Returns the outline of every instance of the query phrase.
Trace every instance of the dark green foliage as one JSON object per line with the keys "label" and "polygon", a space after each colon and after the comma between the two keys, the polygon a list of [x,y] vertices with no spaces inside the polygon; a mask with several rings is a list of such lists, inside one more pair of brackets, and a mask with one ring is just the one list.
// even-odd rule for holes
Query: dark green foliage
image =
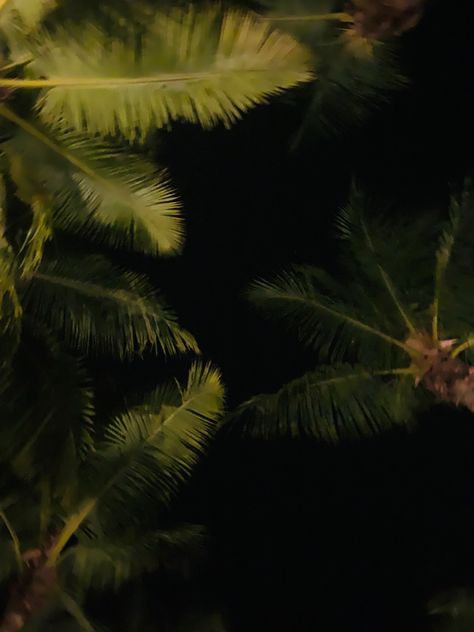
{"label": "dark green foliage", "polygon": [[[340,439],[371,435],[395,425],[409,423],[416,407],[428,401],[422,387],[415,388],[429,367],[424,358],[424,347],[437,348],[445,341],[453,356],[470,351],[474,344],[471,334],[473,307],[471,297],[469,272],[472,268],[471,228],[472,198],[468,188],[459,196],[454,194],[451,205],[451,219],[441,232],[437,254],[430,247],[434,240],[433,232],[440,233],[439,224],[426,218],[397,226],[381,215],[369,220],[366,211],[369,202],[355,190],[349,205],[338,214],[336,225],[341,242],[343,283],[316,268],[298,267],[270,281],[257,281],[249,292],[251,300],[279,318],[294,331],[298,340],[316,351],[318,361],[331,363],[286,385],[274,395],[260,395],[243,404],[233,415],[251,432],[267,436],[274,434],[311,435],[322,441],[336,441]],[[458,340],[457,346],[447,339],[452,337]]]}
{"label": "dark green foliage", "polygon": [[267,19],[276,25],[289,31],[312,50],[315,69],[315,81],[303,89],[305,112],[303,122],[293,140],[294,148],[314,135],[333,135],[347,132],[363,123],[372,112],[390,99],[394,92],[403,88],[407,84],[398,67],[393,42],[380,42],[362,38],[355,33],[352,16],[346,12],[347,4],[326,0],[268,0],[264,3]]}

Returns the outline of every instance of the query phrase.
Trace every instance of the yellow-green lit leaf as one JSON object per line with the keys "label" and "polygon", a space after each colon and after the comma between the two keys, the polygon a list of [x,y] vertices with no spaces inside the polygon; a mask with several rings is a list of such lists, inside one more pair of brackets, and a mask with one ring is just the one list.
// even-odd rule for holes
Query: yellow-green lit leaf
{"label": "yellow-green lit leaf", "polygon": [[22,119],[8,109],[0,107],[0,112],[18,126],[18,132],[2,145],[9,161],[11,175],[17,186],[20,199],[29,202],[34,197],[48,195],[54,207],[54,224],[72,230],[113,246],[154,254],[173,254],[180,250],[183,240],[183,227],[178,198],[170,186],[166,174],[144,159],[102,141],[68,132],[53,134],[39,123]]}
{"label": "yellow-green lit leaf", "polygon": [[210,365],[196,363],[190,368],[186,385],[171,382],[156,389],[142,405],[130,409],[112,421],[106,429],[106,441],[85,463],[78,480],[78,498],[83,499],[65,521],[63,529],[51,554],[51,561],[55,562],[69,539],[94,515],[94,525],[100,525],[100,531],[107,533],[120,533],[135,526],[143,529],[160,503],[168,503],[188,478],[203,455],[216,431],[222,414],[224,394],[219,372]]}
{"label": "yellow-green lit leaf", "polygon": [[21,259],[21,272],[23,277],[29,277],[38,267],[42,261],[45,244],[52,238],[51,211],[49,203],[44,199],[40,197],[36,197],[31,203],[32,215],[32,220],[23,245],[20,252]]}
{"label": "yellow-green lit leaf", "polygon": [[59,32],[53,36],[44,36],[42,43],[35,52],[35,59],[30,68],[31,81],[17,83],[20,88],[43,88],[37,106],[43,120],[63,128],[73,128],[91,133],[113,134],[120,132],[129,139],[141,138],[150,130],[181,118],[209,127],[219,122],[230,125],[251,107],[266,101],[269,96],[312,78],[308,52],[290,35],[272,30],[269,24],[251,14],[234,11],[221,12],[214,10],[200,11],[189,9],[157,15],[144,38],[141,52],[138,56],[126,42],[112,39],[94,26],[80,32]]}

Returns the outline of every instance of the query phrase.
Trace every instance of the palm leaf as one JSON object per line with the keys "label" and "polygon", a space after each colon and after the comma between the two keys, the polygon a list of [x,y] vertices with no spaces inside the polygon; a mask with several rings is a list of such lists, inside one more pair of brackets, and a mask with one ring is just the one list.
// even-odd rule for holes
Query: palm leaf
{"label": "palm leaf", "polygon": [[51,215],[51,209],[49,203],[40,197],[37,197],[32,200],[31,206],[32,212],[32,220],[24,242],[20,250],[21,264],[20,264],[22,276],[29,277],[38,267],[42,261],[44,249],[47,242],[52,238]]}
{"label": "palm leaf", "polygon": [[[386,268],[383,255],[386,251],[386,239],[382,239],[368,222],[364,213],[365,199],[358,191],[354,191],[349,205],[339,212],[336,222],[340,236],[350,242],[352,254],[364,277],[370,282],[371,288],[379,286],[390,302],[387,311],[395,310],[396,316],[406,330],[406,335],[415,333],[416,328],[415,322],[409,308],[405,305],[399,289],[395,285],[391,274]],[[397,257],[402,254],[397,250]]]}
{"label": "palm leaf", "polygon": [[68,132],[58,133],[54,137],[49,130],[34,121],[26,121],[5,107],[0,107],[0,113],[18,126],[18,131],[2,146],[10,162],[10,173],[16,184],[21,199],[29,203],[38,196],[49,195],[55,208],[54,219],[56,225],[80,232],[100,241],[122,248],[130,248],[152,254],[173,254],[180,250],[183,238],[183,225],[179,214],[180,206],[177,197],[169,186],[165,172],[157,172],[155,167],[146,160],[103,142]]}
{"label": "palm leaf", "polygon": [[370,295],[380,314],[384,316],[389,330],[398,336],[406,337],[408,331],[412,334],[414,330],[426,326],[426,316],[432,300],[433,270],[433,255],[431,250],[421,247],[421,243],[429,243],[438,237],[438,224],[424,215],[413,218],[412,214],[408,219],[400,219],[394,223],[392,213],[381,212],[378,204],[368,196],[362,194],[354,187],[349,204],[339,212],[336,221],[337,236],[342,240],[341,262],[344,274],[350,275],[357,281],[355,285],[365,288],[365,292]]}
{"label": "palm leaf", "polygon": [[409,369],[376,372],[359,366],[333,364],[308,373],[282,387],[277,393],[270,395],[259,395],[241,405],[231,417],[231,421],[253,436],[263,437],[286,436],[311,436],[322,442],[334,443],[344,439],[351,439],[376,435],[381,431],[409,422],[415,405],[415,392],[413,379]]}
{"label": "palm leaf", "polygon": [[13,22],[17,22],[17,26],[21,25],[29,31],[38,26],[41,21],[56,5],[56,0],[0,0],[0,29],[10,29]]}
{"label": "palm leaf", "polygon": [[120,532],[135,525],[144,528],[158,502],[168,502],[187,479],[208,445],[222,411],[223,391],[218,372],[208,365],[194,364],[190,370],[184,390],[176,383],[169,384],[156,390],[142,406],[128,411],[113,421],[108,428],[105,446],[96,452],[83,467],[78,491],[80,500],[78,509],[67,518],[51,557],[54,563],[72,535],[94,514],[94,521],[105,532]]}
{"label": "palm leaf", "polygon": [[66,551],[60,559],[60,570],[64,582],[73,581],[78,582],[82,589],[102,589],[111,587],[116,589],[124,583],[161,567],[171,566],[176,567],[183,556],[188,558],[192,551],[200,550],[203,542],[203,531],[201,527],[185,526],[165,531],[155,531],[151,533],[136,535],[134,540],[111,541],[110,539],[81,537],[80,542]]}
{"label": "palm leaf", "polygon": [[472,212],[474,205],[472,189],[468,183],[460,194],[452,195],[450,210],[450,219],[441,236],[440,244],[437,254],[435,281],[435,292],[433,310],[439,321],[440,335],[447,338],[467,338],[473,330],[474,298],[472,280],[472,269],[474,265],[474,254],[472,250],[471,238],[474,227],[474,216]]}
{"label": "palm leaf", "polygon": [[269,25],[250,14],[229,10],[224,15],[216,10],[200,11],[190,10],[157,15],[143,39],[139,56],[126,42],[111,38],[96,28],[91,26],[78,32],[59,30],[53,36],[45,34],[40,45],[33,51],[34,61],[29,67],[29,79],[0,79],[0,86],[30,89],[43,88],[37,106],[43,120],[63,128],[73,128],[91,133],[112,134],[120,132],[129,139],[143,137],[151,128],[164,126],[179,117],[209,127],[221,121],[228,126],[253,105],[264,102],[271,95],[311,78],[307,51],[290,36],[271,31]]}
{"label": "palm leaf", "polygon": [[83,369],[75,359],[64,352],[50,335],[36,324],[30,324],[23,328],[22,339],[11,369],[11,379],[6,389],[1,393],[2,425],[0,432],[3,459],[12,463],[17,474],[23,478],[37,481],[39,477],[52,481],[55,487],[60,488],[66,486],[76,477],[78,465],[92,447],[93,396]]}
{"label": "palm leaf", "polygon": [[275,313],[290,325],[297,333],[299,340],[317,351],[322,358],[329,361],[349,360],[382,362],[383,366],[391,366],[398,361],[400,354],[394,354],[400,349],[409,352],[405,344],[384,331],[379,325],[380,319],[375,306],[372,310],[369,297],[364,295],[362,304],[357,304],[350,292],[350,288],[344,288],[328,275],[319,269],[306,267],[295,267],[288,272],[282,274],[271,281],[257,281],[250,289],[249,296],[258,306]]}
{"label": "palm leaf", "polygon": [[268,10],[265,19],[294,35],[313,51],[316,80],[305,91],[305,97],[303,121],[293,140],[294,147],[314,135],[340,134],[361,125],[370,113],[385,103],[393,92],[405,86],[407,81],[401,77],[394,55],[388,46],[356,37],[352,28],[352,16],[337,9],[342,4],[327,0],[269,0],[265,4]]}
{"label": "palm leaf", "polygon": [[97,349],[123,357],[149,350],[159,350],[166,354],[174,354],[190,350],[199,351],[192,335],[180,328],[173,313],[159,297],[142,275],[118,269],[102,256],[68,256],[61,259],[45,259],[28,283],[24,285],[23,303],[28,313],[46,323],[56,331],[72,346],[82,352],[89,353]]}

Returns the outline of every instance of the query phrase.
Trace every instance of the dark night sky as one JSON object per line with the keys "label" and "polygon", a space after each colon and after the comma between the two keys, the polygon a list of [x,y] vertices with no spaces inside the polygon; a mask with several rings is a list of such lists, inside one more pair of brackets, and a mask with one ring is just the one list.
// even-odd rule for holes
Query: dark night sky
{"label": "dark night sky", "polygon": [[[207,133],[191,125],[177,125],[156,150],[161,163],[167,166],[186,206],[188,240],[183,257],[150,265],[148,270],[200,342],[206,356],[221,367],[228,389],[230,406],[258,392],[272,390],[312,366],[310,359],[281,327],[263,320],[245,301],[242,294],[250,280],[294,263],[334,264],[337,254],[329,233],[334,212],[346,199],[350,178],[355,174],[398,214],[445,209],[449,184],[469,173],[473,156],[474,64],[474,1],[442,0],[431,2],[423,24],[403,38],[400,54],[402,67],[412,80],[411,86],[374,114],[368,123],[335,139],[310,138],[296,155],[289,151],[290,140],[303,114],[304,102],[291,106],[284,97],[251,112],[229,132],[220,128]],[[287,632],[325,631],[402,632],[429,630],[423,604],[436,590],[474,582],[474,459],[474,425],[470,416],[439,408],[426,414],[414,434],[389,436],[336,450],[319,447],[308,441],[255,442],[224,431],[189,492],[183,514],[202,520],[212,528],[215,572],[208,585],[228,608],[232,631]]]}

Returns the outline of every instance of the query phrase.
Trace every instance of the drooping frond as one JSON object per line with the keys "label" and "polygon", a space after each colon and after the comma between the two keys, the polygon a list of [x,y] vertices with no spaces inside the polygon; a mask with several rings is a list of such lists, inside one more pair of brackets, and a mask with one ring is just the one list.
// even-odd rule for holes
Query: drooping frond
{"label": "drooping frond", "polygon": [[198,11],[191,9],[156,15],[143,39],[139,55],[126,42],[111,38],[97,28],[91,27],[75,32],[58,30],[53,36],[44,34],[41,44],[33,51],[34,61],[28,66],[28,79],[8,80],[0,78],[0,87],[12,87],[28,89],[43,88],[38,101],[38,109],[44,121],[62,127],[106,135],[120,132],[129,139],[143,137],[151,128],[164,126],[179,117],[209,127],[220,121],[227,125],[239,118],[242,113],[271,95],[311,78],[308,54],[290,35],[276,32],[256,16],[232,10],[222,13],[214,9]]}
{"label": "drooping frond", "polygon": [[178,198],[169,185],[165,171],[158,172],[152,164],[142,158],[101,141],[69,132],[53,133],[35,121],[26,121],[5,107],[0,107],[0,113],[18,126],[18,132],[2,145],[10,164],[10,173],[17,186],[20,197],[27,202],[36,196],[47,194],[55,207],[54,218],[56,225],[80,232],[105,243],[152,254],[174,254],[181,249],[183,238],[183,229]]}
{"label": "drooping frond", "polygon": [[317,350],[321,357],[329,361],[361,361],[382,363],[382,366],[393,366],[400,356],[393,353],[399,350],[409,351],[403,342],[393,337],[379,326],[381,318],[375,307],[371,305],[369,296],[364,297],[367,303],[355,303],[349,287],[345,288],[320,269],[305,267],[296,267],[270,281],[257,281],[250,290],[249,296],[252,301],[269,312],[276,312],[277,316],[295,330],[300,341]]}
{"label": "drooping frond", "polygon": [[223,390],[218,372],[209,365],[194,364],[190,371],[187,383],[183,388],[177,383],[171,383],[156,390],[140,407],[131,409],[111,422],[107,430],[106,444],[84,464],[79,481],[79,509],[75,509],[67,518],[51,557],[54,563],[71,536],[92,516],[102,532],[118,533],[137,524],[141,529],[150,519],[159,502],[168,502],[187,479],[208,445],[211,437],[214,433],[223,408]]}
{"label": "drooping frond", "polygon": [[313,134],[339,134],[360,125],[374,109],[381,106],[395,90],[401,89],[406,83],[396,65],[393,53],[388,46],[357,36],[353,27],[353,16],[340,9],[341,5],[329,0],[269,0],[265,3],[268,8],[265,18],[275,25],[293,34],[313,51],[316,80],[306,89],[305,110],[302,123],[294,140],[295,147]]}
{"label": "drooping frond", "polygon": [[118,269],[102,256],[68,256],[57,259],[44,258],[42,264],[24,287],[23,304],[30,315],[45,322],[75,348],[84,353],[92,353],[99,350],[125,357],[148,350],[161,351],[166,354],[174,354],[190,350],[199,351],[193,336],[179,326],[174,314],[156,293],[146,279],[141,275]]}
{"label": "drooping frond", "polygon": [[76,545],[65,551],[60,560],[59,566],[61,574],[68,583],[68,575],[84,589],[118,588],[122,584],[143,574],[159,568],[177,568],[183,561],[183,556],[199,555],[203,546],[204,534],[202,527],[190,525],[164,531],[136,534],[128,539],[123,537],[116,541],[102,538],[88,538],[82,535]]}
{"label": "drooping frond", "polygon": [[265,437],[286,436],[302,437],[307,436],[313,437],[322,442],[335,443],[342,439],[351,439],[375,435],[382,431],[409,422],[415,402],[414,380],[408,369],[396,369],[392,371],[371,371],[363,367],[336,364],[310,372],[287,384],[273,395],[259,395],[241,405],[231,416],[231,421],[253,436]]}
{"label": "drooping frond", "polygon": [[49,480],[59,488],[74,481],[79,464],[92,447],[93,418],[94,410],[92,393],[83,369],[77,360],[65,353],[47,331],[32,323],[23,327],[22,338],[11,368],[11,379],[8,386],[0,396],[2,422],[0,430],[2,459],[12,464],[18,476],[37,482],[39,477]]}

